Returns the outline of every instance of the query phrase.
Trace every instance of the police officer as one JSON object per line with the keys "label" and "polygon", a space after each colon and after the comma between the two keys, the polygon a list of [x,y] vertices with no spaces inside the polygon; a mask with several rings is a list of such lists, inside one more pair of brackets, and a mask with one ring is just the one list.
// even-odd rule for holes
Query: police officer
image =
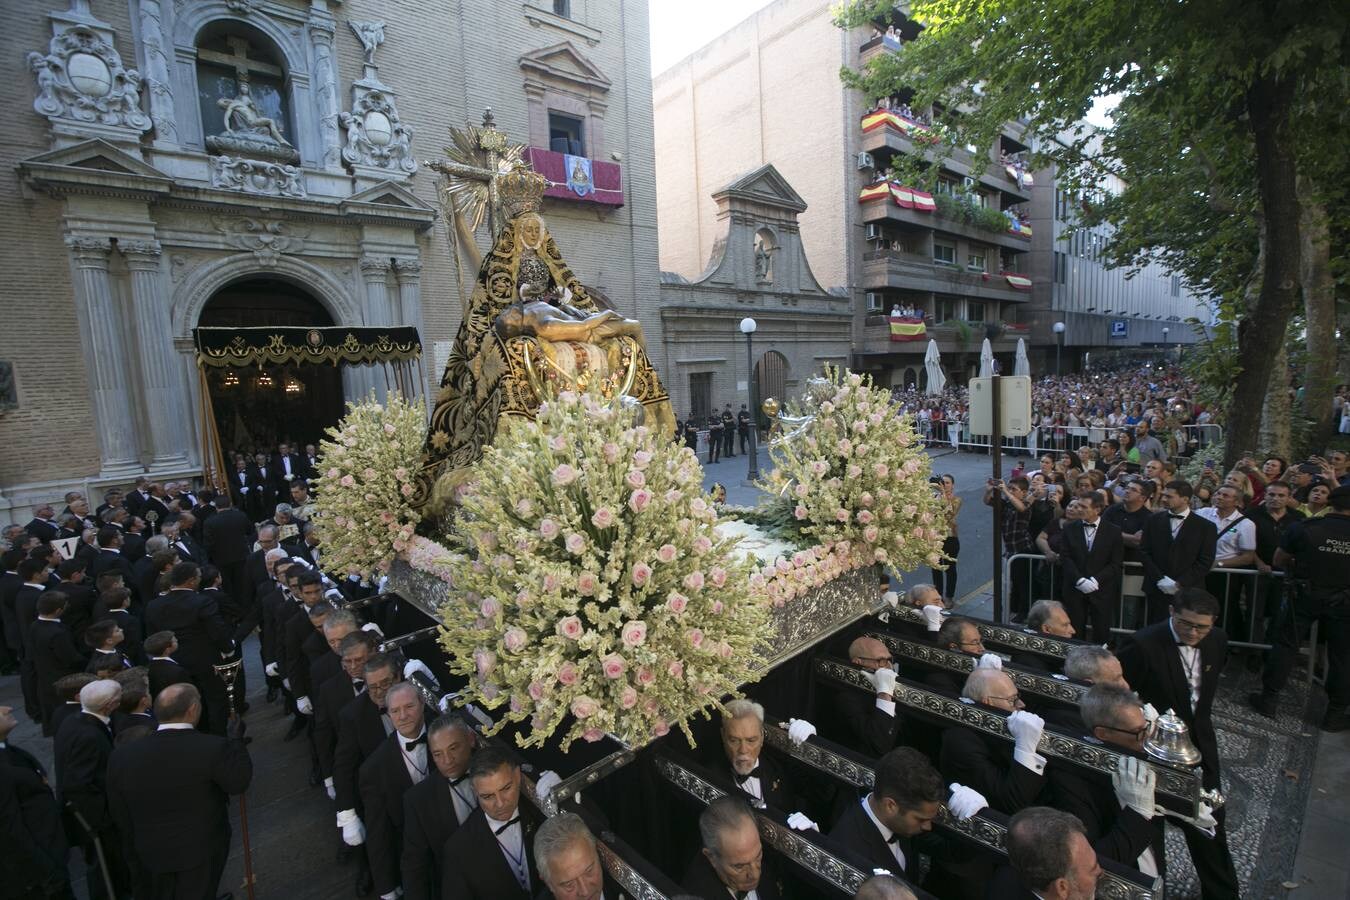
{"label": "police officer", "polygon": [[1329,497],[1330,511],[1324,516],[1297,523],[1287,531],[1275,556],[1275,564],[1289,572],[1291,581],[1263,678],[1263,692],[1249,694],[1249,703],[1263,715],[1275,716],[1279,693],[1286,682],[1301,639],[1306,636],[1313,621],[1319,622],[1319,632],[1326,637],[1330,670],[1325,684],[1330,701],[1320,728],[1331,733],[1350,729],[1350,598],[1350,485],[1336,488]]}
{"label": "police officer", "polygon": [[723,428],[723,457],[728,458],[735,457],[734,444],[736,433],[736,422],[730,404],[726,404],[721,416],[721,420]]}
{"label": "police officer", "polygon": [[695,416],[691,414],[687,421],[684,423],[683,438],[687,447],[692,450],[697,450],[699,428]]}
{"label": "police officer", "polygon": [[715,411],[708,417],[709,441],[709,451],[708,460],[709,464],[718,462],[723,446],[723,426],[721,416]]}
{"label": "police officer", "polygon": [[747,445],[750,438],[751,416],[745,404],[742,404],[739,412],[737,415],[737,429],[741,454],[747,454]]}

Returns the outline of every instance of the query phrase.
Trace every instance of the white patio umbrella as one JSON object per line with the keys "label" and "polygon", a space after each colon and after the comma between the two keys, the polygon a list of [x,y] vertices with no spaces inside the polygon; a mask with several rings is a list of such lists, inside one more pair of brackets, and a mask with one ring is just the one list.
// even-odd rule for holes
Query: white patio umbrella
{"label": "white patio umbrella", "polygon": [[989,339],[985,338],[983,342],[980,357],[980,362],[979,377],[992,377],[994,373],[994,356],[991,343]]}
{"label": "white patio umbrella", "polygon": [[927,394],[936,395],[941,393],[945,387],[946,380],[941,368],[939,350],[935,340],[930,339],[925,356],[925,367],[927,375]]}
{"label": "white patio umbrella", "polygon": [[1013,374],[1016,376],[1030,376],[1030,366],[1024,339],[1019,338],[1017,344]]}

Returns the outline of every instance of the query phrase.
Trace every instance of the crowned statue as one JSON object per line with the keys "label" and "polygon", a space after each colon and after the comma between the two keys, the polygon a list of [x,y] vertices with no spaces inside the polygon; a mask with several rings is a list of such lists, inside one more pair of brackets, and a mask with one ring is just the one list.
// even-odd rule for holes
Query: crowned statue
{"label": "crowned statue", "polygon": [[549,181],[518,159],[501,171],[492,171],[487,181],[499,204],[501,219],[493,247],[483,258],[435,400],[414,503],[432,517],[444,516],[456,488],[496,435],[499,421],[508,415],[533,418],[541,403],[562,391],[596,389],[616,402],[634,405],[645,424],[673,434],[674,418],[667,394],[647,356],[641,324],[600,304],[568,267],[538,210]]}

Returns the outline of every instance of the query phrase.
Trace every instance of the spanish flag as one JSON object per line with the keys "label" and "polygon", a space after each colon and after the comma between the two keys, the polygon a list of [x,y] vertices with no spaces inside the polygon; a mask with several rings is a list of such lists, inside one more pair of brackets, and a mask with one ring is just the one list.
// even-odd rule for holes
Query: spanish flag
{"label": "spanish flag", "polygon": [[922,340],[926,335],[926,327],[922,318],[888,316],[890,331],[890,341],[895,342],[901,342]]}
{"label": "spanish flag", "polygon": [[896,204],[903,208],[914,208],[915,204],[912,188],[892,182],[890,186],[891,190],[891,194]]}
{"label": "spanish flag", "polygon": [[1010,286],[1019,291],[1028,291],[1032,290],[1032,281],[1024,275],[1004,272],[1004,275]]}
{"label": "spanish flag", "polygon": [[859,196],[859,202],[863,203],[879,199],[884,199],[890,194],[890,186],[884,181],[876,184],[867,186],[861,189]]}
{"label": "spanish flag", "polygon": [[929,212],[933,212],[936,208],[936,204],[933,196],[929,193],[913,189],[912,193],[915,209],[920,211]]}

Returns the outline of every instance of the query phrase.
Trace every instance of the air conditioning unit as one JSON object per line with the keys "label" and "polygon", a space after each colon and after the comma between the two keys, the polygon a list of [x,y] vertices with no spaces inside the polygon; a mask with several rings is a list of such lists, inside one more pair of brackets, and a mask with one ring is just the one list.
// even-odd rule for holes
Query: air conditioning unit
{"label": "air conditioning unit", "polygon": [[865,236],[867,241],[878,241],[886,239],[882,229],[878,224],[866,224]]}
{"label": "air conditioning unit", "polygon": [[856,159],[857,169],[862,170],[875,169],[875,162],[873,156],[867,152],[858,152]]}
{"label": "air conditioning unit", "polygon": [[963,176],[962,180],[963,188],[970,189],[975,186],[976,182],[974,178],[970,176]]}
{"label": "air conditioning unit", "polygon": [[867,292],[865,296],[866,298],[866,307],[868,312],[878,312],[882,311],[884,307],[884,303],[882,294],[873,292]]}

